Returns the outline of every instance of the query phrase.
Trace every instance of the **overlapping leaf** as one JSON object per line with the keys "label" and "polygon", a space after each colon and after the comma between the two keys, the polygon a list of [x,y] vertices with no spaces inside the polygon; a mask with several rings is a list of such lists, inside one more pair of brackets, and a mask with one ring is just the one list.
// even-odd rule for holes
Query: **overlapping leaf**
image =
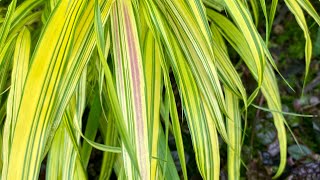
{"label": "overlapping leaf", "polygon": [[132,178],[138,178],[139,172],[142,179],[150,179],[150,162],[148,132],[148,127],[146,105],[145,81],[143,71],[142,58],[138,33],[136,16],[131,1],[123,1],[117,1],[112,11],[111,18],[111,26],[113,30],[112,36],[114,61],[115,61],[115,70],[116,84],[118,97],[123,114],[127,129],[131,136],[131,140],[135,150],[139,169],[136,169],[129,156],[126,149],[123,149],[123,160],[126,173],[126,176]]}
{"label": "overlapping leaf", "polygon": [[228,116],[226,121],[228,134],[229,138],[228,151],[228,177],[231,179],[240,179],[240,175],[241,155],[241,138],[242,134],[241,119],[239,104],[239,101],[237,97],[231,91],[226,88],[225,87],[226,103],[228,110],[229,116]]}
{"label": "overlapping leaf", "polygon": [[[8,155],[10,152],[12,140],[14,133],[14,128],[16,124],[17,120],[17,116],[19,109],[19,103],[22,97],[23,93],[23,89],[25,81],[29,67],[30,55],[30,51],[31,39],[29,30],[25,27],[19,34],[15,46],[15,50],[14,55],[12,72],[15,76],[11,77],[11,84],[10,93],[8,98],[7,111],[7,116],[4,129],[3,152],[2,150],[4,164],[8,164],[10,160],[9,161]],[[3,169],[2,174],[4,174],[8,171],[7,166],[4,166]]]}
{"label": "overlapping leaf", "polygon": [[[226,111],[222,92],[215,65],[215,61],[211,43],[212,41],[210,29],[208,24],[203,6],[200,1],[172,1],[168,0],[166,1],[155,1],[155,4],[159,9],[172,29],[176,39],[178,40],[188,63],[195,78],[200,91],[208,102],[210,113],[216,117],[216,125],[222,137],[227,141],[227,137],[222,115]],[[162,35],[161,29],[157,29],[160,33]],[[167,48],[171,48],[169,45]]]}
{"label": "overlapping leaf", "polygon": [[[208,13],[209,16],[217,26],[220,30],[220,31],[227,40],[243,59],[248,67],[253,77],[258,81],[258,76],[257,71],[254,65],[251,61],[254,59],[252,56],[250,47],[246,44],[245,38],[242,34],[228,19],[221,15],[213,11],[209,10]],[[276,83],[277,81],[269,63],[266,63],[266,70],[264,73],[264,79],[261,88],[262,92],[266,99],[268,103],[269,109],[274,110],[280,112],[282,111],[281,104],[278,87]],[[282,114],[278,113],[273,113],[274,119],[274,123],[278,132],[278,136],[280,147],[280,157],[281,155],[279,169],[274,177],[278,177],[281,174],[285,167],[286,161],[286,155],[287,143],[285,125],[284,126],[285,120]]]}
{"label": "overlapping leaf", "polygon": [[[298,24],[301,28],[303,30],[305,39],[306,39],[305,46],[305,60],[306,64],[305,69],[305,76],[304,80],[303,87],[304,88],[307,78],[309,72],[309,68],[311,60],[312,52],[312,43],[305,17],[301,8],[296,0],[289,0],[291,1],[285,0],[286,5],[287,5],[290,10],[294,15],[296,19]],[[313,11],[308,11],[311,12]]]}
{"label": "overlapping leaf", "polygon": [[77,121],[81,124],[85,103],[85,97],[86,73],[84,72],[77,89],[67,108],[62,118],[63,118],[61,122],[53,140],[47,159],[46,174],[46,179],[71,179],[75,177],[78,179],[87,179],[85,169],[83,166],[82,160],[79,149],[80,145],[80,135],[76,131],[76,130],[70,127],[70,122]]}

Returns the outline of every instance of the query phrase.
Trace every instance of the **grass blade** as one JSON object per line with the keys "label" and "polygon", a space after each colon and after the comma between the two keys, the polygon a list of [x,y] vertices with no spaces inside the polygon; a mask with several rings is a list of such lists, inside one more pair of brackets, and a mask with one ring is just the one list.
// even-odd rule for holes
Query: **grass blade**
{"label": "grass blade", "polygon": [[[208,10],[208,14],[219,28],[221,33],[242,58],[248,67],[253,77],[258,81],[258,75],[253,63],[250,61],[253,59],[249,45],[245,43],[246,39],[238,29],[228,20],[221,15],[219,15],[213,11]],[[264,80],[261,87],[262,92],[268,103],[269,109],[276,111],[280,111],[282,110],[279,92],[276,78],[270,64],[266,62],[266,70],[264,73]],[[286,157],[287,143],[285,125],[285,120],[282,114],[277,113],[273,113],[274,117],[274,123],[278,132],[278,137],[280,148],[280,164],[277,172],[274,178],[279,177],[283,171],[285,167],[286,161]]]}
{"label": "grass blade", "polygon": [[309,31],[304,14],[301,8],[296,0],[289,0],[291,1],[285,0],[286,5],[287,5],[290,10],[294,15],[298,24],[303,31],[306,42],[305,43],[305,64],[306,62],[305,70],[305,74],[302,91],[302,96],[303,94],[304,88],[306,83],[309,72],[310,62],[311,62],[312,50],[312,42],[309,33]]}
{"label": "grass blade", "polygon": [[[32,57],[32,64],[29,70],[23,90],[24,94],[18,104],[20,104],[16,119],[16,123],[12,130],[12,138],[9,143],[12,143],[10,150],[7,154],[9,161],[3,165],[9,170],[1,175],[3,179],[10,179],[14,178],[23,179],[34,179],[38,177],[39,169],[42,155],[45,153],[45,146],[50,133],[52,133],[51,128],[54,119],[47,113],[54,108],[52,103],[55,101],[58,88],[56,83],[61,79],[61,67],[67,58],[71,47],[71,41],[74,30],[75,22],[78,20],[83,4],[81,0],[76,2],[72,2],[70,6],[65,2],[61,2],[52,16],[40,38],[40,41]],[[62,40],[57,36],[52,36],[52,34],[60,34]],[[54,22],[60,22],[59,26]],[[50,81],[51,78],[56,81]],[[70,23],[65,23],[67,21]]]}
{"label": "grass blade", "polygon": [[234,95],[231,91],[226,88],[225,89],[226,101],[229,115],[226,120],[227,127],[229,139],[228,150],[228,177],[231,179],[240,179],[241,154],[241,146],[242,142],[241,137],[242,132],[241,125],[241,118],[238,97]]}
{"label": "grass blade", "polygon": [[[204,111],[203,106],[200,102],[200,98],[205,101],[208,99],[204,95],[200,97],[201,92],[198,88],[196,79],[193,75],[192,69],[186,64],[185,51],[179,44],[186,42],[178,41],[175,33],[171,31],[168,21],[172,21],[163,16],[160,10],[157,6],[161,6],[159,1],[157,5],[149,1],[144,4],[146,9],[146,13],[150,13],[150,16],[155,18],[148,21],[148,25],[153,32],[159,32],[158,36],[163,44],[166,56],[170,63],[182,97],[183,105],[190,131],[198,167],[204,179],[218,179],[219,177],[220,163],[218,154],[219,150],[217,147],[218,141],[214,135],[217,127],[219,122],[217,118],[222,118],[220,109],[217,101],[210,101],[210,103],[214,103],[214,110],[218,112],[214,117],[211,107],[210,106]],[[214,97],[211,90],[206,92],[212,97]],[[162,67],[164,68],[167,62],[163,62]],[[220,123],[220,125],[222,130],[225,125]],[[164,71],[164,74],[168,74],[168,71]],[[204,87],[204,85],[199,85],[199,87]],[[224,137],[227,138],[225,132]],[[202,73],[206,71],[201,71]]]}
{"label": "grass blade", "polygon": [[[248,10],[243,3],[239,0],[224,0],[229,14],[230,14],[235,23],[243,35],[245,38],[246,36],[246,42],[250,48],[250,53],[252,54],[254,67],[256,70],[258,78],[257,79],[258,85],[258,89],[260,88],[263,80],[263,74],[265,63],[265,58],[264,53],[260,39],[260,36],[257,30],[254,25],[250,14]],[[251,99],[255,98],[256,93],[253,93],[253,97]]]}
{"label": "grass blade", "polygon": [[145,85],[142,62],[142,58],[138,33],[134,10],[130,1],[117,1],[112,11],[111,25],[113,30],[114,30],[112,35],[114,55],[117,91],[118,96],[126,124],[126,128],[130,133],[131,137],[131,141],[135,150],[139,169],[135,169],[134,165],[128,155],[126,149],[124,149],[123,156],[125,167],[127,177],[134,178],[138,178],[140,173],[142,179],[150,179],[150,162],[149,147],[148,132],[147,128],[148,126],[146,108],[146,98]]}
{"label": "grass blade", "polygon": [[6,166],[9,162],[8,153],[11,151],[12,141],[14,134],[14,128],[17,122],[17,117],[19,110],[19,102],[21,101],[23,94],[23,89],[27,75],[29,67],[30,56],[31,36],[29,30],[25,27],[19,34],[16,41],[14,54],[13,63],[12,73],[13,75],[11,79],[11,86],[7,104],[7,115],[4,128],[3,145],[3,158],[4,164],[2,174],[6,174],[8,171],[8,166]]}
{"label": "grass blade", "polygon": [[[144,71],[146,86],[147,105],[148,123],[149,145],[149,150],[152,157],[160,157],[158,149],[159,149],[159,137],[160,133],[159,131],[161,127],[160,118],[160,106],[162,87],[162,77],[160,59],[160,50],[151,32],[148,31],[145,38],[143,48],[144,46],[143,55],[144,67]],[[151,177],[157,177],[157,174],[161,174],[159,164],[157,159],[151,159],[151,168],[150,173]]]}
{"label": "grass blade", "polygon": [[313,18],[317,23],[320,27],[320,18],[318,13],[314,8],[310,2],[309,0],[297,0],[297,1],[300,5],[309,15],[313,17]]}

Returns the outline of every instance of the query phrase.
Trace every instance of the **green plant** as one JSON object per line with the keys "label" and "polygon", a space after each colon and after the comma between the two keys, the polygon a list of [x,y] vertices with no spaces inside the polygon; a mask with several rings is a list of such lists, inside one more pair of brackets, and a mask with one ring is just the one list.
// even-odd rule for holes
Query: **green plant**
{"label": "green plant", "polygon": [[[241,119],[246,120],[246,111],[259,92],[263,93],[273,114],[281,150],[281,160],[275,178],[280,176],[285,167],[287,148],[286,140],[285,119],[281,113],[281,104],[274,70],[278,71],[267,47],[278,1],[272,0],[269,11],[264,0],[256,1],[228,0],[94,0],[26,0],[17,5],[17,0],[13,0],[8,6],[1,6],[0,61],[0,107],[2,151],[2,179],[38,179],[41,163],[47,155],[46,178],[51,179],[87,179],[86,171],[92,147],[104,151],[100,179],[108,179],[113,169],[120,179],[178,179],[179,177],[167,144],[170,131],[174,136],[184,179],[187,179],[186,163],[178,114],[169,72],[173,72],[190,132],[199,171],[204,179],[219,179],[220,163],[218,133],[228,145],[228,171],[230,179],[239,179],[241,160],[240,155],[244,126]],[[286,4],[294,15],[305,36],[306,78],[308,74],[312,48],[310,39],[302,8],[320,24],[320,18],[308,0],[285,0]],[[258,83],[255,91],[249,96],[241,81],[240,76],[229,58],[225,41],[238,53]],[[266,36],[264,41],[256,28],[260,7],[266,20]],[[82,133],[83,114],[86,107],[90,110],[84,133]],[[99,130],[104,143],[93,142]],[[85,140],[80,142],[81,137]]]}

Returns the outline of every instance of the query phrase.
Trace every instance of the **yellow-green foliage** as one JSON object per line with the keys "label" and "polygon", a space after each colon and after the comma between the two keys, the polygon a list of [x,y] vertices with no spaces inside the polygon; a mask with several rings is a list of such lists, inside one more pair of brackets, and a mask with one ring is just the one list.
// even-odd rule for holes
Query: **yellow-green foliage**
{"label": "yellow-green foliage", "polygon": [[[246,111],[259,92],[263,93],[272,112],[279,139],[281,157],[279,167],[274,177],[279,177],[285,168],[287,150],[285,120],[281,112],[281,101],[274,72],[278,70],[267,47],[278,1],[274,0],[268,5],[264,0],[247,2],[242,0],[30,0],[20,1],[15,0],[0,4],[0,82],[1,162],[1,179],[38,179],[42,161],[47,157],[46,179],[87,179],[87,171],[88,161],[93,147],[104,151],[100,179],[108,179],[114,169],[119,179],[180,179],[168,146],[168,134],[173,133],[184,179],[188,178],[184,150],[176,100],[171,84],[169,72],[173,72],[182,102],[183,111],[191,136],[198,169],[204,179],[219,179],[220,163],[218,134],[222,137],[228,146],[228,171],[230,179],[240,179],[241,147]],[[304,10],[320,25],[320,17],[308,0],[284,0],[286,4],[295,17],[304,34],[306,40],[305,51],[306,67],[304,76],[307,77],[311,58],[312,46],[304,14]],[[248,96],[239,74],[229,58],[227,44],[231,46],[240,56],[257,82],[255,91]],[[266,20],[266,36],[263,40],[257,29],[260,7]],[[86,125],[83,129],[83,115],[86,107],[90,110]],[[93,142],[99,130],[104,143]]]}

